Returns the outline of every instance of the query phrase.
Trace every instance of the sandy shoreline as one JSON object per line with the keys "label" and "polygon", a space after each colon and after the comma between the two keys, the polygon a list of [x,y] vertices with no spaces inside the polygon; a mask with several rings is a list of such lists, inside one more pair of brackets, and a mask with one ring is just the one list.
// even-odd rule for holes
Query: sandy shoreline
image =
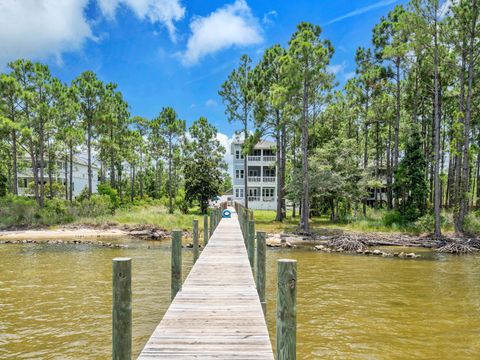
{"label": "sandy shoreline", "polygon": [[4,230],[0,231],[0,240],[39,240],[62,239],[87,238],[110,237],[117,237],[130,235],[128,234],[130,233],[122,229],[115,228],[107,229],[96,229],[83,227],[73,229],[63,228],[58,229],[12,230]]}

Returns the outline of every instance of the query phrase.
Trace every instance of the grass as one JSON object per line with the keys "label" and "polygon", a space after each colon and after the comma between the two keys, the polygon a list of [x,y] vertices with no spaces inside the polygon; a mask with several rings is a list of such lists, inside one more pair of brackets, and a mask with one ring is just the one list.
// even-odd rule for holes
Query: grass
{"label": "grass", "polygon": [[181,229],[187,231],[192,231],[193,224],[193,220],[197,219],[199,223],[200,235],[203,230],[203,216],[196,208],[192,209],[190,214],[183,214],[176,212],[173,214],[169,214],[167,209],[163,206],[159,205],[153,206],[134,206],[127,208],[123,208],[117,209],[113,215],[105,215],[94,218],[80,218],[75,221],[76,224],[99,225],[107,225],[111,224],[122,225],[150,225],[168,230]]}
{"label": "grass", "polygon": [[[310,229],[319,233],[325,233],[334,232],[339,230],[349,232],[357,232],[361,233],[374,232],[417,235],[426,231],[417,224],[402,226],[396,224],[386,225],[385,220],[386,210],[368,208],[366,218],[359,214],[357,219],[351,219],[349,221],[333,223],[327,215],[323,216],[315,216],[310,219]],[[282,222],[275,222],[275,211],[269,210],[254,210],[254,217],[257,230],[269,233],[293,232],[298,230],[299,216],[292,218],[292,212],[288,210],[286,219]],[[446,233],[451,233],[453,229],[451,213],[443,213],[444,223],[441,230]],[[469,219],[472,227],[474,223],[471,216]]]}

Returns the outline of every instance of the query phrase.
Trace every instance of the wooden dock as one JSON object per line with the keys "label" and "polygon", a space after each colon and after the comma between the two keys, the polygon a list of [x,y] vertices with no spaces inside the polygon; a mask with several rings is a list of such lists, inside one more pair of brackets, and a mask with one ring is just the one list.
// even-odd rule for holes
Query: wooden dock
{"label": "wooden dock", "polygon": [[222,219],[185,281],[181,291],[177,294],[160,323],[146,344],[138,359],[144,360],[159,359],[220,359],[224,360],[255,359],[274,359],[267,328],[237,216],[232,208],[232,218]]}

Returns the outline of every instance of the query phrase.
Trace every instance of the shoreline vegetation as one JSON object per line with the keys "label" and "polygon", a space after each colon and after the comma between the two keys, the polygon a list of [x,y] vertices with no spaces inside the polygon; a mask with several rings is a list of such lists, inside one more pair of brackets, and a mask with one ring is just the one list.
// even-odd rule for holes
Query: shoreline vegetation
{"label": "shoreline vegetation", "polygon": [[[341,223],[332,222],[327,216],[311,217],[311,232],[303,235],[298,226],[297,220],[289,211],[283,222],[275,222],[275,211],[254,210],[254,217],[258,231],[264,231],[268,234],[267,242],[270,247],[310,247],[322,252],[354,252],[369,255],[378,255],[389,256],[384,252],[380,253],[370,249],[374,247],[396,247],[429,248],[451,253],[471,253],[480,248],[480,241],[475,233],[468,237],[455,237],[448,212],[444,214],[443,239],[434,239],[427,230],[433,226],[426,221],[407,227],[401,227],[389,221],[390,213],[384,210],[369,209],[367,216]],[[107,238],[129,236],[145,240],[161,240],[169,238],[173,229],[183,229],[186,240],[191,237],[193,219],[201,219],[202,215],[199,208],[190,208],[187,214],[178,212],[170,214],[167,207],[161,204],[143,204],[123,207],[90,217],[55,216],[55,221],[40,222],[37,215],[27,208],[17,209],[23,220],[15,225],[9,223],[8,217],[0,217],[0,243],[32,243],[43,242],[74,243],[71,239]],[[27,213],[31,215],[30,223],[26,222]],[[203,230],[203,221],[199,221],[201,234]],[[91,242],[86,239],[77,243]]]}

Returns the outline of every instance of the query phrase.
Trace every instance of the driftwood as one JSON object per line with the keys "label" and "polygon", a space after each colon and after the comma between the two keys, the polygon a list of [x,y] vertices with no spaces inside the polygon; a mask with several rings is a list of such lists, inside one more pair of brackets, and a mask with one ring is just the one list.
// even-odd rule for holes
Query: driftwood
{"label": "driftwood", "polygon": [[327,243],[327,247],[337,250],[340,249],[344,251],[351,252],[355,252],[359,250],[364,250],[366,246],[365,243],[358,239],[358,237],[354,235],[347,236],[342,236],[334,239],[330,239]]}
{"label": "driftwood", "polygon": [[438,252],[454,254],[465,254],[474,252],[480,250],[468,241],[467,242],[463,241],[452,241],[441,247],[437,249]]}

